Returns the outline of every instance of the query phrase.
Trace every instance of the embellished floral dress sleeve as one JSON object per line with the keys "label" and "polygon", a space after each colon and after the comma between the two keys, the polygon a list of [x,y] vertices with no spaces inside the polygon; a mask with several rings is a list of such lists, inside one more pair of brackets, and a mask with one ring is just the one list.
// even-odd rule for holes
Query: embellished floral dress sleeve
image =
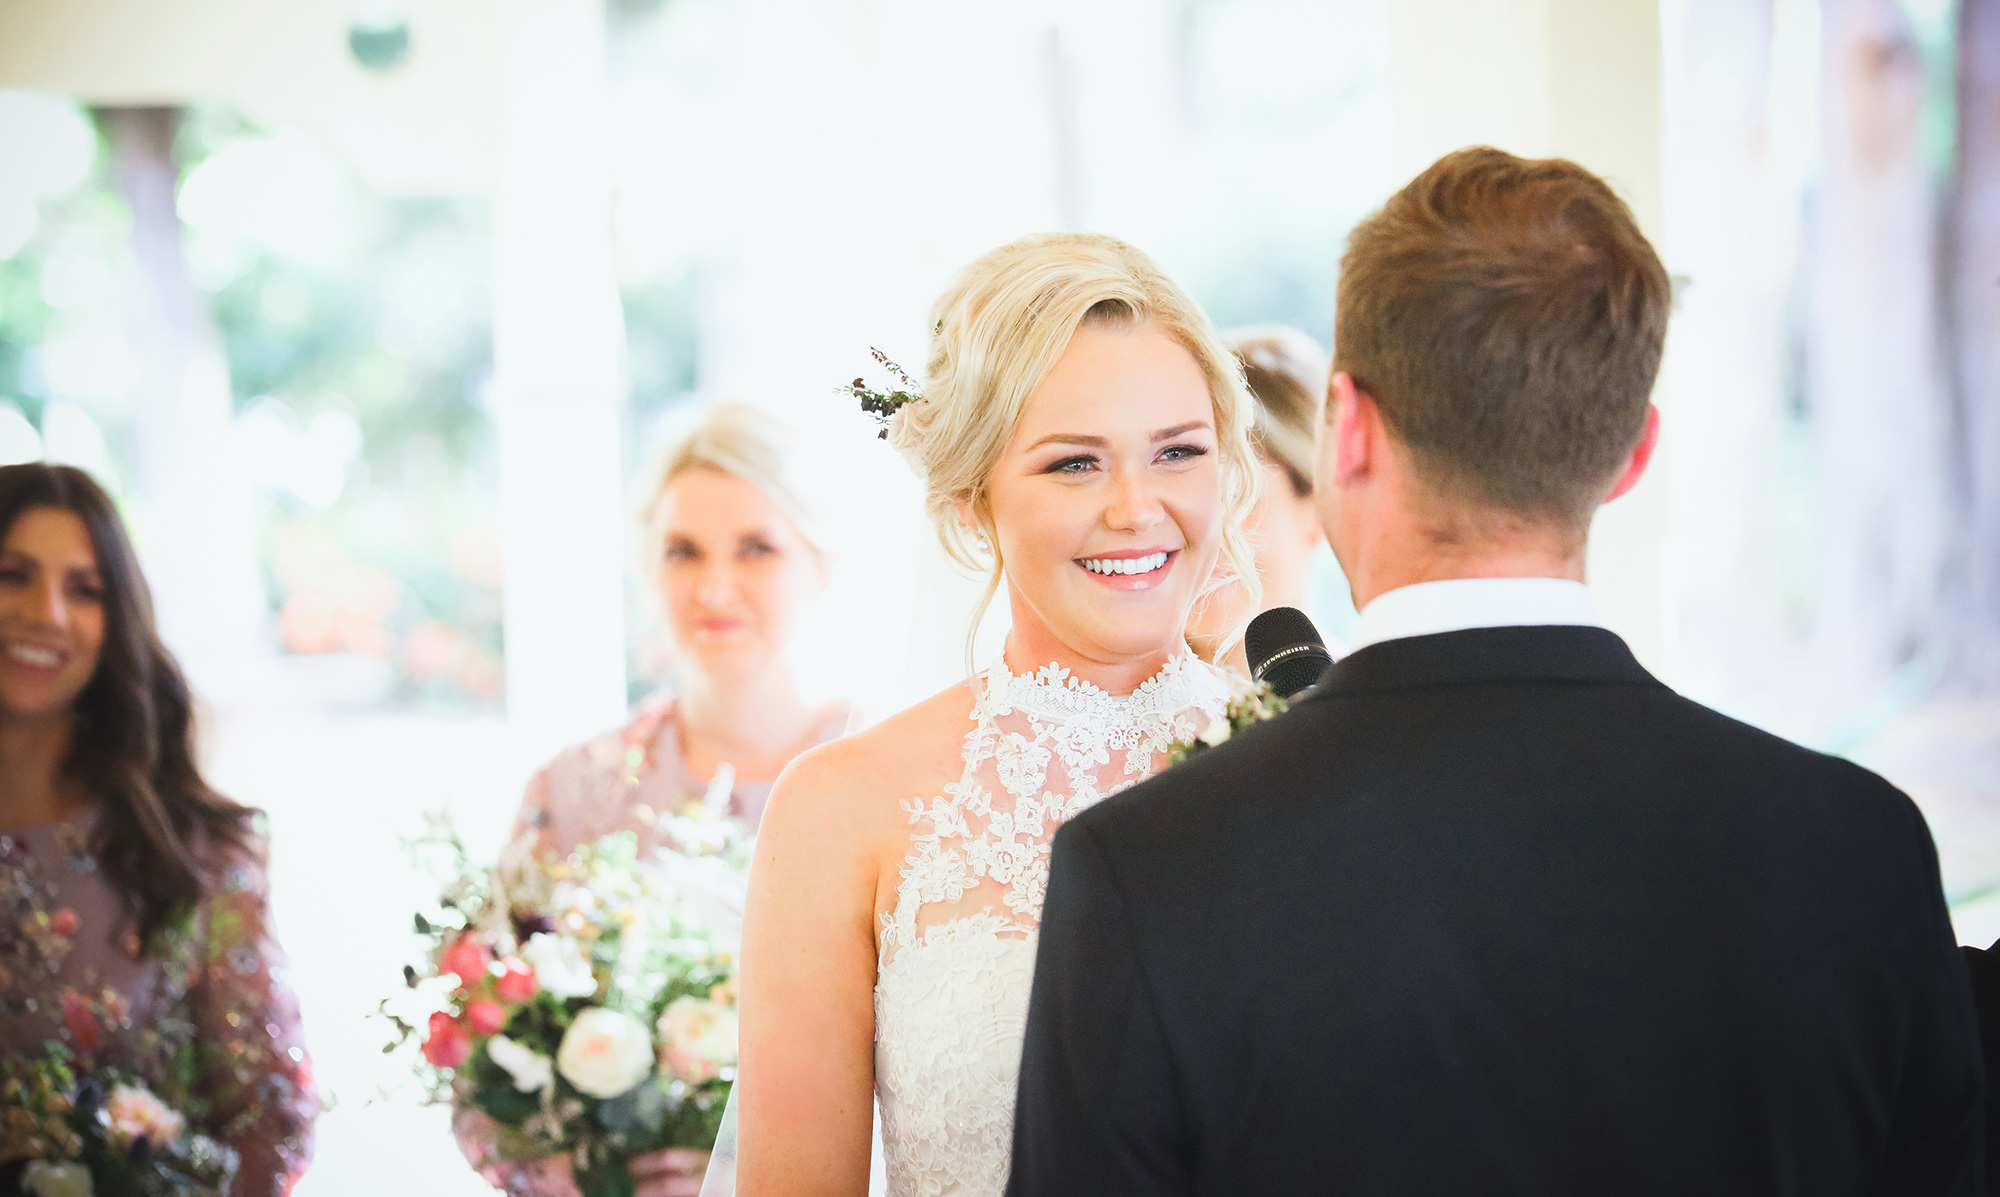
{"label": "embellished floral dress sleeve", "polygon": [[231,1197],[276,1197],[289,1192],[310,1161],[312,1127],[318,1108],[295,1001],[269,920],[265,844],[254,837],[242,848],[198,848],[211,877],[194,904],[142,939],[122,893],[110,881],[92,849],[93,809],[57,824],[0,833],[0,1067],[42,1059],[53,1047],[68,1053],[77,1071],[138,1083],[187,1120],[186,1126],[235,1149],[241,1162]]}
{"label": "embellished floral dress sleeve", "polygon": [[207,1102],[211,1134],[239,1151],[241,1166],[232,1197],[282,1197],[311,1162],[312,1127],[320,1106],[304,1044],[297,1001],[287,976],[287,961],[269,922],[267,845],[255,841],[223,858],[218,885],[202,900],[200,958],[192,963],[188,999],[201,1097]]}

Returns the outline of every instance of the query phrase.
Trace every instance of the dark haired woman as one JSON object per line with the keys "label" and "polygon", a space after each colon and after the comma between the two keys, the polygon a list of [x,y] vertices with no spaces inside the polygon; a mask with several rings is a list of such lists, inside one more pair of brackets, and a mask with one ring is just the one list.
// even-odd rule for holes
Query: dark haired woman
{"label": "dark haired woman", "polygon": [[117,512],[107,495],[81,470],[38,463],[0,467],[0,1060],[29,1061],[57,1042],[74,1054],[78,1072],[113,1070],[143,1083],[187,1116],[187,1125],[235,1148],[242,1160],[233,1194],[249,1197],[286,1193],[307,1165],[316,1102],[293,996],[283,980],[282,957],[266,920],[265,849],[249,811],[209,789],[194,762],[189,689],[155,632],[148,591]]}

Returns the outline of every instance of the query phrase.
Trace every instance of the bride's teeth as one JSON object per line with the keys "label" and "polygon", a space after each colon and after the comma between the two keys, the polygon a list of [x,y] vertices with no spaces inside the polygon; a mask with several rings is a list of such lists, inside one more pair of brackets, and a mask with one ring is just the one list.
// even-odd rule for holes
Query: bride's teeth
{"label": "bride's teeth", "polygon": [[1087,569],[1098,574],[1110,576],[1140,574],[1151,572],[1160,568],[1165,564],[1168,554],[1163,551],[1140,558],[1112,559],[1085,559],[1080,562]]}

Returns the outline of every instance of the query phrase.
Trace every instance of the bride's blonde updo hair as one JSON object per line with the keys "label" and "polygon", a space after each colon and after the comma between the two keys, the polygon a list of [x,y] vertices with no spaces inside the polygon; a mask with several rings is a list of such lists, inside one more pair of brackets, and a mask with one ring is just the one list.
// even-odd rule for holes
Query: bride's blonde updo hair
{"label": "bride's blonde updo hair", "polygon": [[[1195,359],[1209,386],[1217,437],[1223,508],[1222,564],[1213,585],[1239,578],[1256,591],[1258,575],[1242,523],[1254,503],[1259,472],[1247,433],[1254,413],[1237,360],[1196,303],[1140,250],[1107,235],[1051,232],[1022,238],[983,255],[964,269],[933,306],[922,400],[902,407],[890,428],[890,441],[915,467],[925,485],[926,507],[947,554],[969,568],[988,572],[988,585],[973,619],[975,630],[1005,574],[986,496],[991,474],[1034,394],[1084,323],[1154,324],[1174,338]],[[961,506],[972,511],[977,526],[969,526],[958,516]]]}

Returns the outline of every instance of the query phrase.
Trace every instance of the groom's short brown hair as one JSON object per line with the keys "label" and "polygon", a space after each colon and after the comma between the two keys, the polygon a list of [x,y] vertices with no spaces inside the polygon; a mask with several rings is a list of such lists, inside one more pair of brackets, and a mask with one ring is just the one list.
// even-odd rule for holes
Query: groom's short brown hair
{"label": "groom's short brown hair", "polygon": [[1334,367],[1375,400],[1393,434],[1410,450],[1421,480],[1448,497],[1584,527],[1643,433],[1645,414],[1660,362],[1671,298],[1669,276],[1628,209],[1603,180],[1566,159],[1525,160],[1495,148],[1471,148],[1448,154],[1413,180],[1352,232],[1338,283]]}

